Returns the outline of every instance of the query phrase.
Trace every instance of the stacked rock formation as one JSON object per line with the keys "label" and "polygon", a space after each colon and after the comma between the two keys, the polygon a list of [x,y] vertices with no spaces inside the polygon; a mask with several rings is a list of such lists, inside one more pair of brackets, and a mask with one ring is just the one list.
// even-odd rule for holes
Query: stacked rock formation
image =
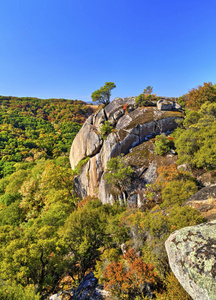
{"label": "stacked rock formation", "polygon": [[[103,203],[113,203],[113,197],[107,188],[104,178],[107,163],[111,158],[122,154],[126,155],[134,147],[163,132],[170,132],[176,128],[177,124],[176,120],[183,117],[182,113],[174,108],[170,111],[164,111],[156,107],[148,107],[136,108],[135,96],[128,98],[117,98],[106,107],[88,118],[79,132],[73,142],[70,153],[70,163],[73,170],[78,164],[78,163],[89,156],[88,162],[84,165],[80,174],[76,178],[75,182],[78,193],[83,198],[87,196],[94,196],[99,197]],[[104,139],[102,140],[101,127],[107,120],[113,127],[112,132]]]}

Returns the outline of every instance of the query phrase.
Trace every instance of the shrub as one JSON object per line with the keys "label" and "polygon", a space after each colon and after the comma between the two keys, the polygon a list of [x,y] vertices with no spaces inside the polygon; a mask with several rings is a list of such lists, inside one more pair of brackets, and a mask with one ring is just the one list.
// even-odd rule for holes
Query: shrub
{"label": "shrub", "polygon": [[87,157],[83,159],[79,161],[79,162],[74,170],[74,174],[76,175],[80,174],[81,171],[84,165],[86,165],[90,158],[91,157]]}
{"label": "shrub", "polygon": [[166,291],[165,291],[161,294],[157,294],[157,295],[156,299],[159,300],[192,300],[192,299],[183,288],[180,284],[176,278],[173,273],[169,273],[166,279]]}
{"label": "shrub", "polygon": [[167,136],[163,133],[160,135],[156,136],[155,141],[156,148],[155,146],[155,152],[160,155],[164,155],[170,151],[172,145],[172,141],[166,137]]}
{"label": "shrub", "polygon": [[131,166],[126,166],[122,158],[123,157],[115,157],[117,158],[112,158],[108,161],[107,166],[106,172],[107,172],[104,177],[108,182],[116,187],[120,193],[120,194],[124,194],[130,184],[132,177],[132,176],[134,172]]}
{"label": "shrub", "polygon": [[197,192],[197,187],[194,181],[190,180],[175,180],[170,182],[163,188],[162,193],[162,200],[163,202],[161,206],[163,208],[175,204],[181,205],[191,196]]}
{"label": "shrub", "polygon": [[113,128],[112,124],[108,121],[105,121],[102,125],[100,130],[101,136],[102,134],[102,139],[105,140],[108,135],[112,132]]}
{"label": "shrub", "polygon": [[139,95],[135,100],[137,105],[140,106],[147,106],[152,105],[151,99],[152,100],[154,99],[156,95],[152,94],[153,88],[154,87],[149,86],[145,88],[142,94]]}

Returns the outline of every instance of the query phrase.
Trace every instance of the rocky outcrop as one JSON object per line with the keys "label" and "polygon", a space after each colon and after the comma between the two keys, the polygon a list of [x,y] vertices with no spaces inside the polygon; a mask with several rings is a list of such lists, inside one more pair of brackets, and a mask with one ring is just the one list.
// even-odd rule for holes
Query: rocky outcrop
{"label": "rocky outcrop", "polygon": [[165,243],[170,265],[173,272],[183,287],[194,300],[216,300],[216,220],[210,222],[195,226],[184,228],[173,233],[171,235]]}
{"label": "rocky outcrop", "polygon": [[203,188],[193,195],[186,201],[184,205],[192,207],[200,211],[204,217],[205,217],[209,220],[213,220],[216,219],[216,185],[211,185],[213,186],[207,186]]}
{"label": "rocky outcrop", "polygon": [[[103,109],[89,117],[77,135],[73,142],[70,153],[70,161],[73,170],[81,160],[90,156],[89,162],[82,168],[80,175],[76,177],[75,184],[80,197],[93,196],[99,197],[103,203],[113,202],[114,198],[110,192],[104,179],[104,175],[107,163],[111,158],[122,154],[126,155],[136,146],[163,132],[170,132],[176,128],[177,124],[176,120],[183,117],[182,113],[178,111],[162,111],[154,107],[136,108],[135,97],[128,98],[117,98]],[[113,127],[112,132],[103,140],[101,134],[101,127],[107,120]],[[154,168],[154,164],[152,164],[152,171]]]}
{"label": "rocky outcrop", "polygon": [[101,300],[105,299],[106,296],[108,296],[108,292],[105,291],[101,285],[98,285],[98,281],[94,276],[93,272],[91,272],[85,276],[81,282],[77,289],[72,289],[63,291],[57,294],[53,295],[48,299],[53,300],[61,300],[65,299],[72,300]]}
{"label": "rocky outcrop", "polygon": [[168,111],[172,110],[181,109],[181,107],[177,102],[177,98],[169,98],[163,97],[165,98],[161,98],[158,102],[157,100],[157,108],[160,110],[168,110]]}
{"label": "rocky outcrop", "polygon": [[206,172],[199,176],[198,177],[197,179],[203,187],[204,186],[216,185],[216,170],[211,171],[207,172]]}

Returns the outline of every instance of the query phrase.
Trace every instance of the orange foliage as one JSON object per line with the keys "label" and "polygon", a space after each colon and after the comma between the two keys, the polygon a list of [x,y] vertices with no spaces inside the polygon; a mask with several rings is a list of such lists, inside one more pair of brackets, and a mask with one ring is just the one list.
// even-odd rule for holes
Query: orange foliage
{"label": "orange foliage", "polygon": [[86,198],[78,202],[77,206],[79,209],[87,205],[88,202],[96,200],[98,198],[90,197],[92,196],[87,196]]}
{"label": "orange foliage", "polygon": [[216,90],[213,86],[211,82],[207,83],[204,83],[203,86],[199,86],[197,89],[193,88],[189,93],[188,95],[188,99],[187,106],[188,108],[196,111],[197,110],[201,107],[201,105],[207,101],[213,102],[216,101]]}
{"label": "orange foliage", "polygon": [[126,104],[123,105],[123,110],[126,111],[128,106],[127,102]]}
{"label": "orange foliage", "polygon": [[174,140],[174,138],[172,137],[167,137],[167,139],[173,142]]}
{"label": "orange foliage", "polygon": [[188,178],[188,173],[183,171],[178,170],[176,165],[173,162],[171,165],[167,166],[162,166],[157,169],[158,175],[156,182],[157,186],[158,184],[162,187],[164,187],[166,186],[168,182],[175,180],[182,180]]}
{"label": "orange foliage", "polygon": [[80,200],[82,201],[78,202],[77,206],[79,210],[81,208],[83,207],[87,204],[88,200],[87,199],[83,199],[85,200]]}
{"label": "orange foliage", "polygon": [[160,282],[159,278],[157,274],[154,270],[154,266],[149,263],[144,263],[142,259],[136,255],[134,249],[130,249],[125,255],[122,261],[118,263],[114,262],[109,264],[105,270],[104,275],[106,282],[104,285],[106,289],[112,293],[122,299],[126,299],[130,295],[140,295],[145,296],[145,288],[148,283],[155,289],[157,289]]}

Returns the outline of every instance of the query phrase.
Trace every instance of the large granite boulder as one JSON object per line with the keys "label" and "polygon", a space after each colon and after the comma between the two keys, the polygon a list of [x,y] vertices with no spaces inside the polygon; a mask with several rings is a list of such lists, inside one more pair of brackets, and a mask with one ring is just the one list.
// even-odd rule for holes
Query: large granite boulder
{"label": "large granite boulder", "polygon": [[157,101],[157,108],[160,110],[169,110],[167,111],[172,110],[181,109],[181,107],[177,102],[177,98],[170,98],[165,97],[161,98],[161,99]]}
{"label": "large granite boulder", "polygon": [[[135,147],[150,139],[152,137],[163,132],[169,133],[178,126],[177,119],[184,117],[182,113],[178,111],[163,111],[159,110],[155,107],[136,108],[135,96],[128,98],[117,98],[103,109],[89,117],[75,138],[72,145],[70,153],[70,163],[73,170],[80,161],[87,157],[90,158],[88,162],[82,169],[81,173],[75,180],[76,189],[81,197],[92,196],[99,197],[103,203],[114,202],[113,196],[108,191],[106,182],[104,178],[107,163],[111,158],[122,154],[127,155]],[[101,134],[101,126],[108,120],[113,127],[113,131],[103,140]]]}
{"label": "large granite boulder", "polygon": [[216,220],[212,221],[195,226],[187,227],[172,233],[165,243],[171,269],[180,283],[190,296],[195,300],[216,300]]}

